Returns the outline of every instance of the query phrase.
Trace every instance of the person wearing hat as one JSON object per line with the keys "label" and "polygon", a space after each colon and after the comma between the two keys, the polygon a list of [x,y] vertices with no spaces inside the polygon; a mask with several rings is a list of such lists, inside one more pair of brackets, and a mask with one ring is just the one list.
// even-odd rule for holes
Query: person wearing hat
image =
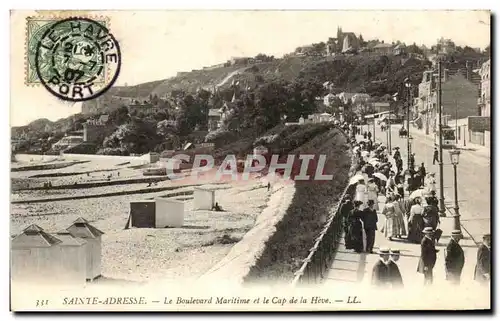
{"label": "person wearing hat", "polygon": [[437,147],[434,148],[433,157],[433,164],[434,166],[437,161],[439,164],[439,152],[437,148]]}
{"label": "person wearing hat", "polygon": [[376,183],[375,182],[374,177],[370,177],[368,181],[367,190],[367,202],[371,200],[373,201],[373,207],[377,212],[379,208],[378,203],[378,197],[379,189]]}
{"label": "person wearing hat", "polygon": [[417,196],[413,201],[413,206],[412,204],[409,211],[408,224],[408,232],[407,239],[409,242],[419,244],[422,240],[424,236],[423,233],[424,225],[424,221],[422,216],[423,212],[423,208],[421,205],[421,199]]}
{"label": "person wearing hat", "polygon": [[424,227],[431,227],[435,232],[437,228],[437,227],[440,223],[439,210],[437,206],[431,197],[425,197],[425,200],[427,204],[423,207],[423,212],[422,217],[424,221]]}
{"label": "person wearing hat", "polygon": [[460,283],[460,279],[465,259],[463,250],[459,243],[460,239],[462,238],[462,234],[460,230],[452,230],[451,238],[446,248],[445,253],[445,265],[446,279],[452,283],[457,285]]}
{"label": "person wearing hat", "polygon": [[438,252],[435,247],[435,242],[433,238],[434,231],[431,227],[427,227],[423,229],[424,236],[421,242],[421,254],[417,270],[420,273],[424,274],[424,285],[428,285],[432,284],[433,280],[433,269],[435,265],[436,259],[436,253]]}
{"label": "person wearing hat", "polygon": [[365,185],[365,181],[364,179],[360,179],[358,182],[357,186],[356,184],[356,189],[355,200],[358,201],[362,202],[366,207],[367,203],[367,186]]}
{"label": "person wearing hat", "polygon": [[362,207],[363,203],[360,201],[354,201],[354,208],[351,212],[348,217],[348,232],[345,238],[345,245],[346,249],[353,249],[355,252],[360,253],[364,251],[365,245],[364,232],[363,223],[361,219],[363,214]]}
{"label": "person wearing hat", "polygon": [[402,288],[403,286],[403,282],[401,274],[398,266],[396,262],[399,260],[400,254],[400,250],[398,249],[391,249],[390,252],[390,260],[388,264],[389,272],[389,278],[393,288]]}
{"label": "person wearing hat", "polygon": [[394,148],[395,152],[393,154],[393,158],[396,160],[401,158],[401,153],[400,155],[399,147],[396,147]]}
{"label": "person wearing hat", "polygon": [[378,287],[386,287],[390,285],[390,279],[389,268],[388,264],[390,263],[390,252],[388,248],[380,248],[379,251],[380,258],[375,264],[372,271],[372,285]]}
{"label": "person wearing hat", "polygon": [[435,192],[436,192],[436,184],[435,173],[429,173],[426,180],[425,185],[427,189],[430,193]]}
{"label": "person wearing hat", "polygon": [[348,233],[349,222],[348,221],[349,215],[354,208],[354,204],[351,199],[350,195],[346,194],[340,207],[339,212],[343,220],[344,230],[346,236]]}
{"label": "person wearing hat", "polygon": [[416,168],[415,167],[415,153],[411,153],[409,161],[410,161],[410,166],[408,166],[412,169]]}
{"label": "person wearing hat", "polygon": [[366,236],[366,252],[373,253],[373,249],[377,227],[378,218],[376,209],[375,209],[373,200],[368,200],[368,207],[364,209],[364,212],[362,218],[364,224],[364,228]]}
{"label": "person wearing hat", "polygon": [[422,185],[423,187],[425,182],[424,182],[426,175],[426,170],[423,162],[422,162],[417,171],[418,171],[420,179],[421,180],[420,183],[421,187]]}
{"label": "person wearing hat", "polygon": [[486,233],[483,237],[483,243],[479,246],[477,254],[477,262],[475,268],[474,276],[474,280],[486,285],[491,278],[491,235]]}

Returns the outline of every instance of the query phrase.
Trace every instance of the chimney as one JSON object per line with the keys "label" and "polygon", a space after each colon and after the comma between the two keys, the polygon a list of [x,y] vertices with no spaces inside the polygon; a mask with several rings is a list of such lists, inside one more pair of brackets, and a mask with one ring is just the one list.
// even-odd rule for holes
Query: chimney
{"label": "chimney", "polygon": [[466,61],[466,79],[469,81],[471,81],[472,73],[472,64],[469,63],[469,61]]}

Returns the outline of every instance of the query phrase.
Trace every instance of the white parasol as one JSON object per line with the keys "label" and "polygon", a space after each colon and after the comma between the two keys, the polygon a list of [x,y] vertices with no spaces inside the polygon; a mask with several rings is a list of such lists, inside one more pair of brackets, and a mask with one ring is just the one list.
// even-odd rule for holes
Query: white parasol
{"label": "white parasol", "polygon": [[353,185],[358,183],[359,181],[359,180],[363,179],[363,180],[365,179],[364,175],[360,174],[358,174],[354,175],[351,179],[350,178],[349,185]]}
{"label": "white parasol", "polygon": [[414,199],[418,197],[423,198],[427,195],[427,191],[424,189],[419,189],[414,191],[410,194],[409,199]]}
{"label": "white parasol", "polygon": [[386,181],[388,180],[386,176],[383,174],[378,172],[376,173],[375,173],[372,175],[380,179],[381,180]]}

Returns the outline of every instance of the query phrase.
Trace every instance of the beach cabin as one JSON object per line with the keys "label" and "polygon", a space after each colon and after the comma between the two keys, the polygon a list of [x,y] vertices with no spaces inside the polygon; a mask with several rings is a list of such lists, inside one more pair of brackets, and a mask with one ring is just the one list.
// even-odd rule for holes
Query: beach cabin
{"label": "beach cabin", "polygon": [[46,232],[36,224],[32,224],[25,229],[11,240],[11,280],[16,282],[37,283],[50,283],[55,281],[59,278],[58,264],[60,261],[60,250],[58,246],[62,241]]}
{"label": "beach cabin", "polygon": [[194,199],[193,204],[194,202],[193,209],[194,210],[208,210],[208,211],[212,210],[212,209],[215,204],[215,190],[212,190],[200,187],[194,187],[194,194],[193,192]]}
{"label": "beach cabin", "polygon": [[184,202],[182,201],[166,198],[159,197],[155,199],[155,228],[162,228],[171,227],[175,228],[182,227],[184,223]]}
{"label": "beach cabin", "polygon": [[62,242],[56,245],[60,252],[59,255],[60,259],[60,263],[53,262],[58,265],[59,277],[63,283],[68,284],[68,283],[85,285],[87,278],[87,247],[86,249],[87,241],[81,238],[74,237],[66,230],[61,230],[53,235]]}
{"label": "beach cabin", "polygon": [[151,228],[155,227],[156,213],[156,209],[155,200],[136,200],[130,202],[130,212],[131,226],[139,228]]}
{"label": "beach cabin", "polygon": [[67,230],[73,237],[78,238],[84,239],[86,242],[85,248],[87,253],[86,258],[86,264],[87,268],[86,279],[88,280],[92,280],[100,276],[101,276],[101,263],[102,245],[102,241],[101,237],[104,233],[90,224],[85,219],[80,217],[69,227],[68,226]]}

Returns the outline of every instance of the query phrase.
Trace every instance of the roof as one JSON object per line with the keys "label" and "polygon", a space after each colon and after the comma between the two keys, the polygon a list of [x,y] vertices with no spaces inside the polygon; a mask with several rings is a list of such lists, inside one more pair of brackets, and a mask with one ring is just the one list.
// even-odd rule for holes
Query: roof
{"label": "roof", "polygon": [[62,241],[61,246],[81,246],[87,243],[84,239],[76,237],[73,237],[69,231],[67,230],[62,230],[54,234],[58,237],[56,238],[60,239]]}
{"label": "roof", "polygon": [[132,104],[130,105],[129,106],[129,107],[138,108],[149,108],[154,106],[151,104]]}
{"label": "roof", "polygon": [[80,217],[69,227],[68,226],[67,230],[73,237],[86,238],[96,238],[104,234],[105,233],[101,231],[90,224],[85,219]]}
{"label": "roof", "polygon": [[343,36],[346,37],[353,37],[357,38],[354,32],[342,32]]}
{"label": "roof", "polygon": [[391,44],[385,43],[381,43],[376,45],[372,48],[386,48],[393,47],[393,45]]}
{"label": "roof", "polygon": [[12,239],[11,243],[13,248],[22,248],[45,247],[50,247],[53,245],[63,242],[58,238],[44,231],[42,228],[35,224],[32,224],[26,228],[23,232]]}
{"label": "roof", "polygon": [[219,109],[209,109],[209,114],[207,115],[214,117],[220,117],[221,115],[221,113]]}

